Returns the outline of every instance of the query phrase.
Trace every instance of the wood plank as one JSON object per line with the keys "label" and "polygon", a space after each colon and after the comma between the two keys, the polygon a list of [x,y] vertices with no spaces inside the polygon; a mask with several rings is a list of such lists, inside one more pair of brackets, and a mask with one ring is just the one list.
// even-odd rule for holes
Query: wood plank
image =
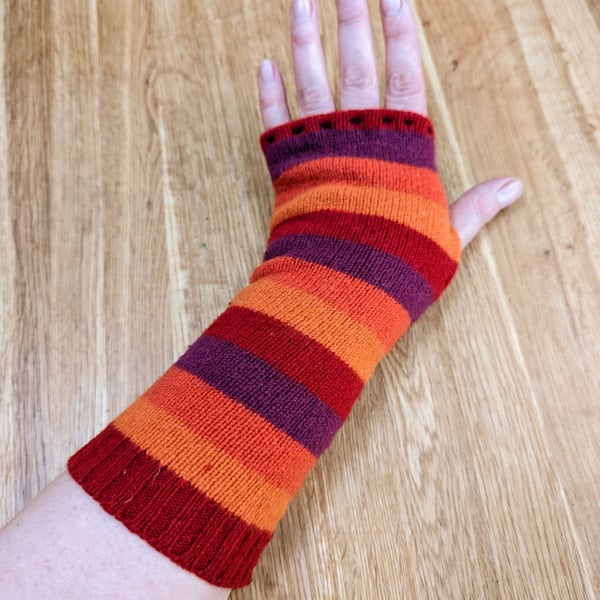
{"label": "wood plank", "polygon": [[51,325],[49,308],[50,294],[49,278],[50,260],[49,209],[51,193],[49,177],[50,169],[47,144],[50,121],[50,93],[52,77],[52,57],[49,33],[43,26],[49,21],[48,7],[22,4],[4,5],[4,47],[11,50],[3,52],[3,66],[6,139],[2,160],[6,175],[5,186],[8,205],[2,212],[7,212],[10,229],[6,233],[10,261],[3,273],[6,288],[12,290],[12,301],[5,307],[12,312],[2,320],[11,320],[13,343],[2,379],[9,381],[12,408],[10,464],[5,467],[14,471],[12,478],[17,486],[9,492],[11,508],[18,510],[47,483],[46,464],[47,440],[42,412],[48,405],[48,338]]}
{"label": "wood plank", "polygon": [[[599,589],[597,553],[592,549],[600,538],[596,520],[588,517],[600,510],[598,497],[600,413],[593,407],[599,384],[592,374],[598,371],[600,346],[592,337],[598,325],[590,326],[590,316],[598,313],[599,292],[597,227],[598,205],[587,200],[596,195],[600,178],[598,171],[597,102],[588,73],[590,63],[600,64],[597,51],[587,46],[596,29],[583,2],[566,12],[555,2],[508,3],[505,8],[491,2],[479,4],[476,12],[468,2],[438,14],[428,13],[423,17],[430,22],[433,54],[452,58],[441,63],[447,102],[458,137],[468,135],[477,114],[476,127],[487,135],[460,142],[471,182],[502,172],[519,174],[525,181],[528,192],[525,201],[488,229],[494,247],[493,266],[502,282],[519,347],[533,391],[536,410],[542,420],[553,467],[570,518],[576,543],[581,539],[581,556],[587,577],[593,577],[594,589]],[[470,22],[469,32],[449,48],[453,30]]]}
{"label": "wood plank", "polygon": [[[4,491],[0,496],[0,523],[6,522],[21,506],[18,496],[19,483],[14,422],[16,418],[14,396],[12,387],[13,345],[16,338],[15,331],[15,297],[13,279],[16,269],[16,261],[8,192],[8,172],[6,160],[8,144],[7,133],[5,78],[0,76],[0,155],[2,159],[0,163],[0,254],[3,258],[0,264],[0,364],[4,366],[0,370],[0,448],[0,489]],[[4,39],[4,5],[0,3],[0,39]],[[0,73],[4,73],[5,52],[0,51]]]}
{"label": "wood plank", "polygon": [[[148,386],[174,360],[172,304],[169,292],[169,260],[165,237],[165,213],[163,205],[161,144],[157,124],[157,114],[150,84],[157,73],[154,46],[154,17],[150,5],[142,2],[127,3],[103,0],[97,3],[99,78],[100,143],[102,167],[101,203],[104,211],[104,294],[106,369],[106,411],[101,420],[93,423],[96,431],[113,418]],[[83,438],[92,432],[81,432]]]}

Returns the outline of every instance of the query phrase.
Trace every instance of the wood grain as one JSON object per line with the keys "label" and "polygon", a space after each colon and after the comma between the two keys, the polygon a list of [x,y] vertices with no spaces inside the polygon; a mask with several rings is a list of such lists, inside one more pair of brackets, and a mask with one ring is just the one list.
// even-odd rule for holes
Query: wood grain
{"label": "wood grain", "polygon": [[[440,304],[432,308],[383,363],[347,423],[294,502],[256,571],[253,585],[232,595],[235,599],[442,598],[593,598],[600,594],[600,273],[600,170],[599,7],[593,0],[498,0],[416,1],[431,107],[439,136],[439,164],[451,198],[479,180],[503,174],[517,174],[526,182],[526,199],[493,222],[467,252],[459,276]],[[265,55],[278,60],[289,84],[293,78],[288,50],[288,1],[218,0],[0,2],[0,471],[0,523],[9,519],[63,469],[67,457],[153,381],[211,321],[242,286],[263,252],[272,195],[257,143],[260,130],[255,88],[255,67]],[[335,2],[321,0],[323,38],[331,75],[336,64]],[[383,52],[375,0],[370,2],[379,58]]]}

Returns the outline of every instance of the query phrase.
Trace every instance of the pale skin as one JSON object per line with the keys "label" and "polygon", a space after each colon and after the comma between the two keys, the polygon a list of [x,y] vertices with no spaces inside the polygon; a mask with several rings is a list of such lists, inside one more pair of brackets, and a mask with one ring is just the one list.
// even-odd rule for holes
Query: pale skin
{"label": "pale skin", "polygon": [[[104,511],[64,472],[0,532],[0,598],[6,600],[85,599],[163,600],[167,598],[182,600],[217,600],[227,598],[229,590],[213,586],[179,567],[129,531],[118,521]],[[317,9],[314,0],[293,0],[291,15],[292,50],[299,118],[335,110],[376,108],[381,106],[366,0],[338,0],[340,96],[336,104],[331,92],[320,42]],[[386,47],[386,90],[383,105],[389,108],[426,114],[427,108],[417,32],[407,0],[380,0]],[[500,210],[518,199],[522,192],[522,184],[515,178],[499,178],[477,185],[452,204],[450,210],[451,220],[465,247]],[[261,112],[265,130],[291,120],[280,71],[274,63],[265,60],[259,71],[258,83]]]}

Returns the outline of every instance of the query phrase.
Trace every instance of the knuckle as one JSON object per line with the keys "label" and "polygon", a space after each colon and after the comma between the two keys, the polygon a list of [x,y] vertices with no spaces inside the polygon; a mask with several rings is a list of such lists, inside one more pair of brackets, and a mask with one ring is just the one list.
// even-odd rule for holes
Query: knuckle
{"label": "knuckle", "polygon": [[265,111],[271,109],[278,106],[282,101],[282,97],[278,94],[265,94],[260,96],[259,100],[260,110]]}
{"label": "knuckle", "polygon": [[407,29],[403,19],[397,16],[387,16],[384,21],[384,27],[386,39],[389,41],[403,41],[407,39],[408,35]]}
{"label": "knuckle", "polygon": [[346,66],[343,70],[341,78],[341,87],[347,90],[364,90],[374,87],[376,80],[375,75],[369,67],[368,65],[362,62],[358,62]]}
{"label": "knuckle", "polygon": [[351,26],[359,23],[367,17],[366,5],[360,2],[350,3],[350,6],[343,6],[339,8],[338,18],[340,26]]}
{"label": "knuckle", "polygon": [[495,215],[495,203],[489,201],[489,199],[486,195],[480,194],[474,198],[472,209],[475,221],[480,224],[485,224]]}
{"label": "knuckle", "polygon": [[388,75],[386,84],[387,88],[387,95],[392,98],[408,98],[417,97],[424,94],[424,83],[420,74],[413,69],[403,69]]}
{"label": "knuckle", "polygon": [[307,25],[303,25],[295,27],[291,33],[291,38],[293,46],[297,48],[303,48],[309,46],[317,42],[317,36],[315,30],[311,27]]}
{"label": "knuckle", "polygon": [[302,106],[306,110],[312,112],[318,110],[327,104],[328,97],[329,93],[328,90],[322,87],[308,86],[307,87],[303,87],[298,90],[298,104]]}

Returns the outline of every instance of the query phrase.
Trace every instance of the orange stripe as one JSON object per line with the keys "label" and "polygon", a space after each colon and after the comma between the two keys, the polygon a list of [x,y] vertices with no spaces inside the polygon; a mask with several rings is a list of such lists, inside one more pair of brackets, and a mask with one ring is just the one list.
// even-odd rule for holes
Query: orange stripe
{"label": "orange stripe", "polygon": [[427,168],[393,163],[375,159],[348,157],[329,157],[303,163],[284,172],[274,183],[276,198],[275,208],[285,204],[296,195],[310,188],[326,184],[364,186],[371,188],[376,184],[377,188],[414,195],[443,206],[447,206],[447,199],[438,174]]}
{"label": "orange stripe", "polygon": [[271,232],[282,222],[293,217],[325,209],[343,211],[358,214],[379,216],[403,224],[428,237],[439,245],[454,261],[458,262],[460,254],[460,245],[457,241],[458,236],[454,235],[450,226],[447,206],[442,206],[424,201],[420,197],[392,191],[382,190],[374,191],[356,186],[325,185],[312,188],[275,210],[270,225]]}
{"label": "orange stripe", "polygon": [[361,280],[327,267],[292,257],[278,257],[261,264],[252,275],[252,282],[265,277],[316,296],[328,304],[345,313],[351,318],[369,328],[379,339],[388,352],[400,336],[407,330],[411,323],[409,314],[401,305],[380,289]]}
{"label": "orange stripe", "polygon": [[268,279],[261,279],[243,290],[234,297],[231,304],[258,311],[281,321],[319,342],[335,354],[356,372],[366,382],[373,372],[377,364],[386,353],[385,347],[373,332],[344,313],[335,309],[315,296]]}
{"label": "orange stripe", "polygon": [[[318,460],[307,449],[266,420],[192,374],[173,365],[167,372],[152,385],[144,394],[152,403],[168,412],[182,422],[194,433],[223,450],[274,485],[293,495],[298,492],[306,475]],[[190,410],[190,406],[197,406],[199,410]]]}
{"label": "orange stripe", "polygon": [[135,444],[152,457],[248,523],[267,531],[273,531],[284,513],[291,496],[272,485],[221,450],[196,435],[171,415],[142,396],[112,423]]}

